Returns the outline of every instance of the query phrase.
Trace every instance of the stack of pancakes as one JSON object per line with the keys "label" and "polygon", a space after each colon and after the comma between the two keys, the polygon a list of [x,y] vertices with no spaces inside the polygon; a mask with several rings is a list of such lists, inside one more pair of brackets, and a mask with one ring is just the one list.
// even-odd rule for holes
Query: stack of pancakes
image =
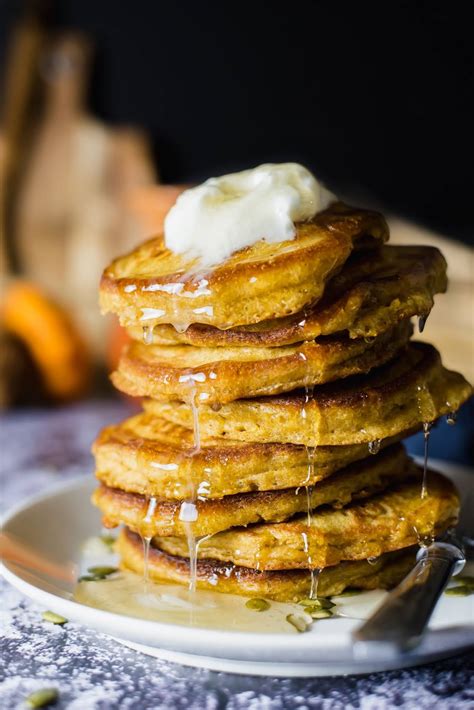
{"label": "stack of pancakes", "polygon": [[347,586],[365,589],[391,587],[407,573],[419,542],[442,533],[457,520],[459,501],[452,484],[436,472],[427,475],[408,458],[400,440],[409,433],[428,428],[442,415],[451,416],[470,395],[471,388],[461,375],[444,369],[434,347],[410,341],[414,315],[423,323],[432,308],[434,294],[446,290],[446,263],[434,247],[387,247],[388,227],[379,213],[351,209],[339,203],[304,224],[296,224],[296,239],[272,245],[262,241],[238,252],[215,268],[204,270],[197,264],[167,250],[161,237],[150,240],[125,257],[119,258],[105,271],[101,285],[102,309],[116,313],[132,338],[111,378],[119,390],[144,399],[142,413],[102,431],[94,445],[99,486],[93,497],[108,527],[124,524],[117,543],[123,566],[157,581],[190,584],[202,588],[287,601],[341,593]]}

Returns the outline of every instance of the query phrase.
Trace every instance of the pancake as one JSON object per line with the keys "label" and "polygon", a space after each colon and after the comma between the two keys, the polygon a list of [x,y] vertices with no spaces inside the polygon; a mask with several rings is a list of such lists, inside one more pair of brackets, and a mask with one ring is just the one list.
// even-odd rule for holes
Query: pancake
{"label": "pancake", "polygon": [[[439,354],[432,346],[422,343],[411,343],[396,359],[364,376],[358,376],[314,388],[314,397],[308,398],[304,391],[297,390],[288,394],[230,402],[219,407],[199,404],[199,428],[204,437],[217,437],[256,442],[282,442],[313,446],[326,445],[333,446],[366,443],[397,435],[404,431],[418,427],[424,422],[432,422],[442,415],[458,409],[472,394],[472,388],[462,375],[443,368]],[[185,403],[161,401],[149,399],[144,402],[145,409],[169,421],[191,428],[193,424],[191,407]]]}
{"label": "pancake", "polygon": [[[311,485],[325,478],[337,470],[367,456],[367,444],[328,447],[320,446],[311,451],[313,466],[308,469],[308,450],[303,446],[273,443],[267,444],[234,441],[229,439],[202,439],[199,451],[194,451],[192,431],[147,413],[141,413],[118,424],[107,427],[100,434],[93,447],[96,463],[96,477],[109,487],[163,499],[180,500],[192,497],[194,492],[205,493],[206,498],[221,498],[232,494]],[[395,441],[387,439],[382,442],[383,447]]]}
{"label": "pancake", "polygon": [[174,253],[165,248],[163,237],[151,239],[127,255],[117,259],[104,271],[100,287],[100,302],[103,313],[112,312],[118,315],[122,325],[152,327],[160,323],[170,323],[182,329],[193,323],[204,323],[223,329],[293,314],[319,299],[328,280],[339,271],[353,249],[379,245],[388,240],[388,227],[383,217],[375,212],[353,209],[339,203],[316,215],[312,221],[297,224],[295,239],[274,244],[261,241],[235,253],[227,260],[211,270],[203,270],[196,261],[191,262],[181,255]]}
{"label": "pancake", "polygon": [[[233,528],[201,540],[197,552],[198,558],[209,558],[240,566],[268,570],[320,568],[336,565],[341,562],[366,559],[416,544],[420,539],[441,534],[457,522],[459,503],[457,492],[449,480],[437,473],[429,472],[426,494],[421,498],[423,472],[419,471],[417,475],[366,500],[356,502],[340,510],[325,508],[310,517],[309,522],[306,516],[297,517],[287,522],[258,524],[247,528]],[[153,538],[154,546],[169,554],[184,557],[188,556],[187,538],[158,536]]]}
{"label": "pancake", "polygon": [[[316,303],[293,315],[248,326],[242,326],[225,330],[202,324],[191,324],[185,332],[179,332],[171,325],[160,325],[153,328],[152,343],[164,345],[187,344],[202,347],[274,347],[306,341],[346,330],[350,338],[374,337],[396,325],[402,320],[416,316],[426,320],[434,303],[434,294],[444,292],[447,286],[446,261],[438,249],[426,246],[385,246],[370,253],[370,258],[363,252],[354,253],[344,265],[340,273],[333,277],[326,286],[323,297]],[[136,340],[142,339],[142,327],[128,329],[130,334]]]}
{"label": "pancake", "polygon": [[[253,597],[262,597],[278,601],[296,602],[309,596],[311,587],[311,578],[306,570],[258,571],[254,569],[229,565],[212,559],[200,559],[197,563],[196,588]],[[341,594],[346,588],[357,588],[365,590],[390,588],[396,586],[413,567],[417,548],[411,548],[403,551],[387,553],[370,563],[365,560],[353,562],[345,562],[323,569],[318,576],[317,592],[319,597],[327,597]],[[147,566],[148,575],[152,581],[173,583],[188,584],[190,572],[188,559],[167,554],[151,545],[149,552]],[[120,533],[116,547],[121,559],[121,566],[143,576],[144,570],[144,557],[142,541],[138,535],[124,528]]]}
{"label": "pancake", "polygon": [[[395,445],[376,455],[352,464],[306,491],[305,487],[233,495],[220,499],[196,501],[198,516],[192,527],[193,533],[196,537],[214,534],[232,527],[261,523],[285,521],[294,516],[327,505],[339,508],[345,506],[353,501],[363,499],[383,490],[392,483],[400,481],[414,473],[417,466],[407,457],[402,445]],[[162,536],[182,536],[187,534],[187,525],[179,519],[181,502],[152,498],[101,485],[93,494],[92,501],[100,510],[103,516],[103,524],[107,527],[115,527],[122,524],[145,537]]]}
{"label": "pancake", "polygon": [[411,322],[407,320],[373,339],[362,339],[352,340],[344,336],[331,336],[296,346],[283,346],[279,348],[199,348],[185,345],[171,346],[157,346],[134,342],[125,349],[116,372],[111,377],[116,388],[133,396],[162,397],[187,401],[194,398],[207,404],[226,403],[241,398],[275,394],[301,387],[324,383],[352,375],[366,372],[388,361],[407,343],[412,332]]}

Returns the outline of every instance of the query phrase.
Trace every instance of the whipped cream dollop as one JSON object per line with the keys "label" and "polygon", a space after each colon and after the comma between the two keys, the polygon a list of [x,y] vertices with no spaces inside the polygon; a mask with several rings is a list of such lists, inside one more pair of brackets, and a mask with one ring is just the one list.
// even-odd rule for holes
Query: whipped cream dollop
{"label": "whipped cream dollop", "polygon": [[203,184],[185,191],[178,198],[166,217],[164,226],[166,246],[173,252],[199,259],[205,267],[221,263],[236,251],[262,240],[271,243],[294,239],[296,222],[309,220],[337,199],[302,165],[295,163],[277,164],[265,164],[255,168],[206,180]]}

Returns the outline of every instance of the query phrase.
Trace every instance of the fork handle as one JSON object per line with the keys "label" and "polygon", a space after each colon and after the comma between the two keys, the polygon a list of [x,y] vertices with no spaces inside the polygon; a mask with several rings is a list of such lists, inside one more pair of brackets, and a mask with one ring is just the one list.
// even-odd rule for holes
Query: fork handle
{"label": "fork handle", "polygon": [[397,652],[411,650],[419,643],[437,602],[453,574],[460,572],[465,562],[465,556],[458,546],[447,543],[435,542],[427,547],[421,548],[417,556],[417,562],[414,568],[396,588],[392,590],[373,615],[352,633],[357,654],[367,656],[371,650],[379,652],[384,645],[387,651]]}

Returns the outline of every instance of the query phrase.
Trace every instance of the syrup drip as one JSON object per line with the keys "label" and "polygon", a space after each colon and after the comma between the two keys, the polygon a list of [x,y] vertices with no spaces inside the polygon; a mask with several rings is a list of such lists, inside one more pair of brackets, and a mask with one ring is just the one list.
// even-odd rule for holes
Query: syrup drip
{"label": "syrup drip", "polygon": [[[172,294],[182,298],[193,299],[204,296],[211,295],[211,290],[208,288],[209,282],[207,278],[208,273],[203,273],[201,269],[192,269],[183,273],[178,282],[172,285],[173,289]],[[173,306],[173,314],[171,319],[171,323],[175,330],[181,334],[186,332],[191,323],[179,321],[176,306],[177,302],[175,298],[171,302]],[[207,305],[202,307],[194,309],[193,313],[197,314],[205,313],[211,317],[213,314],[213,306]],[[196,286],[194,291],[188,290],[184,290],[186,280],[190,278]]]}
{"label": "syrup drip", "polygon": [[310,570],[310,580],[311,578],[309,597],[311,599],[317,599],[317,594],[318,588],[319,576],[321,572],[321,569],[317,568]]}
{"label": "syrup drip", "polygon": [[376,556],[372,556],[374,557],[369,557],[368,556],[367,561],[370,565],[374,565],[377,564],[379,558]]}
{"label": "syrup drip", "polygon": [[146,537],[142,536],[142,540],[144,557],[143,575],[144,587],[146,593],[148,585],[149,579],[149,557],[151,537]]}
{"label": "syrup drip", "polygon": [[453,426],[456,424],[457,418],[457,412],[453,411],[454,412],[449,412],[446,416],[446,421],[448,425]]}
{"label": "syrup drip", "polygon": [[145,516],[143,520],[144,523],[150,523],[154,514],[156,507],[157,503],[157,499],[154,497],[150,497],[147,508],[147,511]]}
{"label": "syrup drip", "polygon": [[172,325],[176,331],[177,332],[181,334],[185,333],[187,330],[189,326],[189,322],[188,324],[180,324],[176,322],[175,321]]}
{"label": "syrup drip", "polygon": [[[146,592],[149,579],[149,557],[151,536],[147,535],[140,535],[142,541],[144,557],[143,576],[144,586]],[[148,525],[151,521],[155,511],[157,503],[157,499],[154,497],[150,497],[148,501],[146,513],[142,522]]]}
{"label": "syrup drip", "polygon": [[419,333],[423,333],[426,323],[428,316],[420,316],[418,319],[418,327]]}
{"label": "syrup drip", "polygon": [[427,495],[427,472],[428,466],[429,444],[429,440],[432,423],[430,422],[423,422],[424,442],[424,453],[423,474],[421,494],[421,499],[424,499]]}
{"label": "syrup drip", "polygon": [[374,440],[369,442],[368,446],[368,450],[370,454],[375,455],[379,453],[381,445],[381,439],[376,439]]}
{"label": "syrup drip", "polygon": [[198,547],[196,538],[193,531],[193,522],[185,522],[184,524],[186,532],[189,560],[189,592],[196,592],[197,570],[197,555]]}
{"label": "syrup drip", "polygon": [[[197,558],[198,544],[193,531],[193,523],[197,520],[198,512],[196,505],[197,495],[193,480],[189,480],[189,487],[191,495],[189,501],[183,503],[181,507],[180,518],[183,522],[186,532],[189,561],[189,591],[194,593],[196,589],[197,571]],[[201,441],[199,417],[199,412],[197,402],[197,397],[196,384],[191,378],[189,382],[191,390],[189,400],[192,411],[193,419],[193,447],[188,456],[194,457],[200,450],[201,446]]]}
{"label": "syrup drip", "polygon": [[[312,507],[311,503],[312,491],[312,484],[314,481],[314,469],[315,447],[306,446],[307,464],[307,475],[303,485],[306,493],[306,510],[308,533],[311,526],[312,516]],[[309,598],[314,598],[315,593],[317,593],[317,579],[318,575],[312,566],[312,559],[309,553],[309,548],[307,534],[302,532],[304,544],[304,550],[307,555],[308,568],[310,572],[311,581]],[[307,414],[307,406],[314,397],[314,385],[309,385],[305,387],[305,399],[301,414],[302,418],[306,420]]]}
{"label": "syrup drip", "polygon": [[193,386],[193,390],[190,402],[191,408],[192,409],[193,427],[194,447],[191,455],[194,455],[200,451],[201,445],[201,440],[199,418],[199,412],[197,403],[196,390],[195,386]]}
{"label": "syrup drip", "polygon": [[149,325],[143,325],[142,329],[143,337],[143,342],[147,345],[148,345],[152,344],[153,340],[153,327]]}

